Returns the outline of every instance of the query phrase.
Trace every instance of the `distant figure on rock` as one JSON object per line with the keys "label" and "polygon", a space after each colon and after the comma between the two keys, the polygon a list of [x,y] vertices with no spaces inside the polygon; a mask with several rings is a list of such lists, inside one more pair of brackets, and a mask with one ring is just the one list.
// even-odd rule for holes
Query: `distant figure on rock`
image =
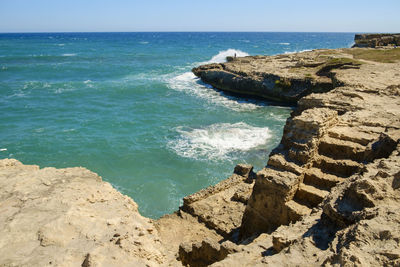
{"label": "distant figure on rock", "polygon": [[234,58],[236,58],[236,52],[234,55]]}

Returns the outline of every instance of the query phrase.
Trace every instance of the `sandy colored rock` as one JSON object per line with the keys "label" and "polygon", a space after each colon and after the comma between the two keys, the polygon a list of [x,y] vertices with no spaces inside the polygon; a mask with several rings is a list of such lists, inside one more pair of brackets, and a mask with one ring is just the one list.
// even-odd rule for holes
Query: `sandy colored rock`
{"label": "sandy colored rock", "polygon": [[22,165],[19,161],[9,159],[0,160],[0,266],[7,266],[147,266],[156,266],[167,264],[168,258],[152,221],[141,216],[138,212],[136,203],[131,199],[115,190],[109,183],[103,182],[99,176],[84,168],[68,168],[64,169],[46,168],[41,169],[37,166]]}
{"label": "sandy colored rock", "polygon": [[[398,240],[395,236],[374,259],[367,254],[380,250],[372,245],[377,234],[372,234],[359,222],[365,219],[386,220],[387,229],[398,232],[397,215],[387,221],[384,208],[381,219],[366,210],[377,207],[373,198],[388,202],[389,196],[374,193],[379,191],[366,173],[367,169],[376,170],[380,168],[375,162],[388,157],[398,162],[400,154],[396,151],[400,132],[400,101],[399,97],[400,67],[394,56],[393,63],[385,63],[386,58],[371,58],[377,55],[385,55],[388,50],[358,50],[340,49],[335,51],[319,50],[299,54],[271,57],[248,57],[223,64],[206,66],[194,70],[195,74],[219,89],[244,94],[286,101],[289,94],[296,99],[296,87],[288,86],[292,80],[301,78],[308,71],[317,76],[315,83],[331,78],[332,88],[322,93],[309,91],[299,98],[298,106],[286,123],[281,143],[271,154],[267,167],[258,172],[256,182],[244,214],[240,232],[248,247],[257,247],[260,241],[252,240],[259,233],[270,233],[272,242],[263,253],[264,257],[251,256],[241,252],[229,255],[214,266],[270,265],[296,266],[300,264],[312,266],[346,264],[355,263],[363,266],[397,265]],[[260,86],[274,74],[275,79],[288,85],[287,91],[281,90],[278,96],[270,89]],[[249,79],[253,84],[258,83],[260,90],[255,93],[246,91],[250,83],[242,84]],[[386,177],[394,177],[389,182],[396,188],[400,187],[396,174],[380,174]],[[361,244],[355,235],[363,232],[367,242]],[[327,204],[332,197],[347,204]],[[387,166],[386,160],[381,160],[381,166]],[[392,211],[400,203],[395,202]],[[388,230],[382,235],[390,236]],[[398,50],[391,50],[395,55]],[[337,196],[338,190],[343,195]]]}
{"label": "sandy colored rock", "polygon": [[400,34],[356,34],[354,39],[355,43],[356,44],[352,47],[371,47],[373,48],[379,46],[397,45],[398,47],[400,44]]}
{"label": "sandy colored rock", "polygon": [[179,211],[173,214],[166,215],[155,221],[155,226],[158,231],[160,239],[163,245],[174,258],[179,258],[178,252],[181,244],[187,244],[200,243],[204,240],[210,240],[210,242],[220,242],[223,238],[221,235],[217,234],[215,230],[209,228],[203,223],[199,222],[197,218],[183,211]]}
{"label": "sandy colored rock", "polygon": [[226,238],[231,237],[236,233],[241,224],[243,214],[247,201],[250,196],[254,182],[249,184],[249,175],[253,175],[251,173],[252,167],[247,166],[244,172],[242,172],[243,166],[237,166],[234,171],[239,173],[238,169],[241,169],[240,173],[244,173],[245,177],[234,173],[232,176],[215,185],[202,190],[194,194],[184,198],[184,203],[181,209],[195,217],[209,228],[215,230],[217,233]]}
{"label": "sandy colored rock", "polygon": [[217,184],[184,198],[182,207],[176,212],[154,221],[141,216],[134,201],[119,193],[97,175],[83,168],[54,169],[22,164],[12,159],[0,160],[0,266],[167,266],[288,266],[400,266],[400,66],[399,49],[357,49],[320,50],[284,55],[231,58],[228,63],[205,65],[193,70],[197,75],[217,88],[245,95],[252,95],[297,104],[285,125],[281,142],[271,153],[267,165],[256,174],[252,173],[252,166],[242,164],[236,165],[233,175]]}

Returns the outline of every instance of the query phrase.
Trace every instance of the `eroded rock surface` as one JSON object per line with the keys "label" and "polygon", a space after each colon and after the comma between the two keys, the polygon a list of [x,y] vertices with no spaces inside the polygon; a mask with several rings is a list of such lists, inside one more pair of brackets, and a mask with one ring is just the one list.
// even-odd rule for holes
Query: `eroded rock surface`
{"label": "eroded rock surface", "polygon": [[255,174],[251,166],[243,164],[236,166],[231,177],[185,198],[179,211],[154,221],[140,216],[133,200],[119,193],[95,174],[83,168],[57,169],[23,165],[15,160],[0,160],[0,266],[47,266],[166,266],[294,266],[400,266],[400,76],[399,49],[358,49],[317,50],[303,53],[266,57],[231,58],[229,63],[205,65],[193,70],[197,75],[217,88],[247,95],[253,95],[298,104],[286,122],[280,145],[273,150],[265,167]]}
{"label": "eroded rock surface", "polygon": [[98,175],[83,168],[71,168],[63,169],[47,168],[41,169],[34,165],[23,165],[19,161],[11,159],[0,160],[0,266],[7,266],[159,266],[175,260],[168,257],[165,249],[162,245],[157,231],[152,220],[142,217],[138,212],[136,203],[130,198],[116,191],[109,183],[103,182]]}
{"label": "eroded rock surface", "polygon": [[[335,78],[339,83],[347,86],[339,86],[329,92],[317,94],[313,93],[299,100],[298,106],[286,123],[281,143],[271,154],[267,167],[258,173],[253,192],[246,209],[241,229],[242,237],[249,236],[257,232],[271,232],[281,225],[298,220],[302,216],[310,214],[311,210],[319,205],[335,185],[342,182],[352,175],[361,172],[367,164],[375,159],[388,157],[395,148],[399,139],[400,121],[399,97],[397,89],[393,89],[393,81],[399,78],[399,63],[386,64],[380,63],[364,63],[357,69],[335,70]],[[374,80],[351,78],[370,74],[374,69],[376,74]],[[386,68],[394,71],[383,72]],[[270,216],[271,212],[276,216]]]}
{"label": "eroded rock surface", "polygon": [[[343,79],[337,79],[337,72],[346,72],[350,70],[349,74],[352,78],[361,79],[367,79],[373,82],[375,76],[374,70],[366,71],[370,67],[381,73],[386,67],[382,65],[375,69],[372,62],[396,62],[400,57],[400,48],[386,49],[366,49],[354,48],[352,49],[318,50],[275,56],[252,56],[235,58],[225,63],[203,65],[193,69],[193,73],[207,83],[220,90],[242,95],[286,103],[295,104],[303,97],[312,93],[320,93],[327,92],[337,87],[356,83]],[[356,72],[362,75],[352,75]],[[360,84],[366,84],[364,80]],[[361,68],[361,72],[356,71]],[[387,75],[389,80],[391,75]]]}
{"label": "eroded rock surface", "polygon": [[[341,49],[330,52],[318,50],[294,55],[270,57],[249,57],[232,60],[224,65],[207,65],[193,71],[206,82],[209,77],[207,72],[218,72],[215,68],[221,67],[220,73],[233,72],[238,76],[229,81],[223,89],[217,82],[225,83],[225,80],[213,80],[211,84],[220,89],[229,90],[241,79],[248,79],[258,75],[254,80],[261,82],[273,72],[279,81],[299,78],[306,70],[314,75],[331,79],[332,88],[324,92],[313,87],[304,88],[305,95],[298,100],[298,105],[286,123],[281,143],[271,154],[267,166],[258,172],[251,196],[248,201],[240,229],[239,252],[229,255],[222,261],[215,263],[216,266],[240,266],[246,263],[253,265],[284,265],[288,266],[307,265],[311,266],[356,264],[361,265],[398,265],[399,239],[394,235],[383,233],[385,237],[390,236],[382,252],[373,243],[380,243],[379,233],[370,233],[369,229],[376,232],[370,224],[378,226],[378,221],[386,221],[384,228],[399,233],[398,212],[389,219],[390,210],[394,211],[400,202],[394,200],[397,188],[396,167],[400,161],[398,149],[400,134],[400,67],[397,56],[398,50],[361,50]],[[379,174],[389,179],[379,181],[380,185],[369,184],[372,179],[371,173],[379,172],[379,166],[388,166],[392,173]],[[371,214],[366,210],[380,206],[383,211]],[[374,186],[384,188],[389,194],[376,194],[379,190]],[[384,208],[383,202],[391,203],[391,208]],[[390,60],[385,58],[387,53],[394,54]],[[301,66],[297,73],[292,73],[296,66]],[[296,88],[290,88],[285,92],[295,92]],[[321,54],[327,58],[321,64]],[[370,253],[378,253],[377,257],[370,257]],[[386,182],[395,186],[387,188]],[[211,77],[217,77],[218,73],[212,73]],[[260,87],[263,93],[269,90]],[[259,249],[263,246],[265,250],[260,253]],[[253,72],[257,69],[263,74]]]}
{"label": "eroded rock surface", "polygon": [[356,44],[352,47],[369,47],[374,48],[378,46],[382,46],[395,45],[400,46],[400,33],[398,34],[356,34],[354,39],[355,43]]}

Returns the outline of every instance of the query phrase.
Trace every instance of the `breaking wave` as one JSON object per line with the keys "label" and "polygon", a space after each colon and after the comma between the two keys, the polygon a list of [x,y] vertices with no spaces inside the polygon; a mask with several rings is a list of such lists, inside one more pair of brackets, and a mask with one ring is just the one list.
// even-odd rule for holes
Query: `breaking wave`
{"label": "breaking wave", "polygon": [[198,160],[214,160],[232,158],[232,153],[236,153],[245,152],[267,144],[272,135],[268,127],[257,127],[251,126],[243,122],[242,122],[232,124],[228,123],[219,123],[198,129],[194,129],[186,127],[178,127],[175,129],[179,134],[178,140],[172,140],[168,142],[167,146],[177,154],[183,157],[192,158]]}
{"label": "breaking wave", "polygon": [[252,100],[247,101],[234,96],[227,95],[220,91],[214,90],[211,86],[204,83],[191,72],[186,72],[184,73],[169,79],[167,83],[169,88],[187,93],[203,99],[209,102],[209,103],[226,107],[235,111],[241,111],[252,110],[256,109],[266,104],[260,101]]}
{"label": "breaking wave", "polygon": [[233,49],[229,49],[227,50],[221,51],[216,55],[211,58],[212,59],[204,63],[221,63],[226,62],[226,57],[230,56],[234,56],[236,54],[237,57],[240,57],[249,56],[249,54],[240,50]]}
{"label": "breaking wave", "polygon": [[306,49],[302,50],[288,51],[284,52],[284,54],[290,54],[299,53],[313,51],[310,49]]}
{"label": "breaking wave", "polygon": [[[218,105],[221,105],[236,111],[253,110],[265,105],[265,103],[261,101],[254,101],[256,100],[247,101],[233,96],[227,95],[222,92],[214,90],[211,86],[204,83],[190,71],[188,72],[182,73],[167,79],[167,83],[168,87],[174,90],[184,92],[206,100],[210,103]],[[226,62],[226,56],[236,56],[240,57],[250,55],[245,52],[233,49],[228,49],[220,52],[208,61],[194,64],[195,66],[205,64]]]}

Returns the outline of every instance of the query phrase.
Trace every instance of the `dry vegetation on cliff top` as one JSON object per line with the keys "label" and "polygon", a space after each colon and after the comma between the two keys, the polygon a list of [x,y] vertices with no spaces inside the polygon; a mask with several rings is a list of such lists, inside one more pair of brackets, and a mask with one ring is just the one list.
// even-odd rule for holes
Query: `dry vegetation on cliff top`
{"label": "dry vegetation on cliff top", "polygon": [[377,49],[357,48],[351,48],[353,49],[348,49],[344,51],[349,54],[353,55],[354,59],[359,59],[373,61],[383,63],[395,63],[395,62],[400,60],[400,48]]}

